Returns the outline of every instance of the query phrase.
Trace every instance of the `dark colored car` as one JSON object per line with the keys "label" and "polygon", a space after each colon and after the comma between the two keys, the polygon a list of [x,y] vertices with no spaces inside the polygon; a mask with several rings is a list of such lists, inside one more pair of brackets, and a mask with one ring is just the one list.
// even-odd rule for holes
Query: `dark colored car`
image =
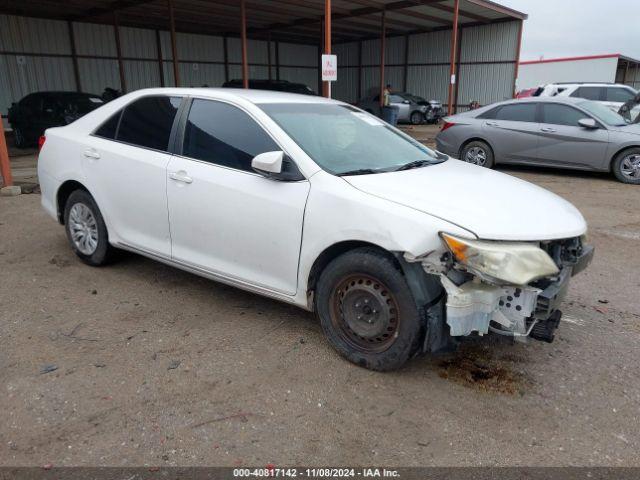
{"label": "dark colored car", "polygon": [[[300,94],[313,95],[317,95],[311,88],[304,84],[300,83],[295,83],[284,80],[257,80],[249,80],[249,88],[254,89],[276,91]],[[221,86],[224,88],[243,88],[243,81],[240,79],[234,79],[226,82]]]}
{"label": "dark colored car", "polygon": [[54,91],[48,91],[28,94],[17,103],[13,103],[8,112],[8,120],[14,133],[14,139],[16,147],[21,148],[37,144],[38,139],[47,128],[66,125],[104,104],[101,96],[78,92]]}
{"label": "dark colored car", "polygon": [[[435,100],[427,100],[419,96],[402,92],[392,92],[390,95],[390,104],[398,109],[398,121],[404,123],[410,123],[416,125],[424,123],[437,123],[444,115],[444,111],[440,102]],[[380,116],[379,94],[362,99],[358,102],[357,106],[370,113]]]}

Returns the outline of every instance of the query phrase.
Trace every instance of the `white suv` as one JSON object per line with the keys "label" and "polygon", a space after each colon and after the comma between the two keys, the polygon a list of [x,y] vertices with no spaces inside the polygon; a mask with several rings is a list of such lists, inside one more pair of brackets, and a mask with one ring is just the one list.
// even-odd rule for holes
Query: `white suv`
{"label": "white suv", "polygon": [[578,210],[560,197],[522,180],[447,157],[426,147],[377,118],[347,104],[318,97],[254,90],[188,88],[139,90],[112,101],[67,126],[47,130],[38,162],[43,207],[65,227],[69,244],[81,260],[96,267],[112,259],[115,248],[128,250],[200,275],[315,311],[331,344],[352,363],[378,370],[396,369],[416,353],[439,350],[454,337],[492,332],[517,338],[530,337],[550,342],[560,319],[559,308],[572,276],[587,266],[594,250],[581,242],[587,226]]}
{"label": "white suv", "polygon": [[582,98],[599,102],[604,104],[616,112],[617,112],[623,104],[634,97],[638,92],[630,86],[621,84],[599,83],[554,83],[543,86],[533,96],[565,96]]}

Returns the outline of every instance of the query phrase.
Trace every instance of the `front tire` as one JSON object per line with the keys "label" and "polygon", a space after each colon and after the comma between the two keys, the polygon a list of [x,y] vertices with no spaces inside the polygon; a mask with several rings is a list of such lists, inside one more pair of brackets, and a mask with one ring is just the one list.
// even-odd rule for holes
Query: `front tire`
{"label": "front tire", "polygon": [[321,274],[316,291],[315,307],[323,329],[331,345],[346,359],[358,365],[372,370],[387,371],[398,369],[417,351],[422,331],[421,318],[413,297],[402,274],[391,259],[381,251],[365,247],[348,252],[334,259]]}
{"label": "front tire", "polygon": [[460,159],[468,163],[469,163],[488,168],[492,168],[494,164],[494,155],[489,145],[482,141],[472,141],[465,145],[461,152]]}
{"label": "front tire", "polygon": [[69,197],[65,205],[64,216],[65,229],[70,246],[76,255],[85,263],[92,266],[100,266],[108,263],[113,259],[114,250],[109,243],[107,229],[100,211],[92,196],[86,190],[75,190]]}
{"label": "front tire", "polygon": [[420,112],[419,111],[415,111],[411,113],[410,118],[410,123],[413,125],[419,125],[423,123],[424,123],[425,119],[424,115]]}
{"label": "front tire", "polygon": [[630,148],[618,154],[615,158],[612,164],[612,170],[616,178],[621,182],[629,184],[640,184],[640,148]]}

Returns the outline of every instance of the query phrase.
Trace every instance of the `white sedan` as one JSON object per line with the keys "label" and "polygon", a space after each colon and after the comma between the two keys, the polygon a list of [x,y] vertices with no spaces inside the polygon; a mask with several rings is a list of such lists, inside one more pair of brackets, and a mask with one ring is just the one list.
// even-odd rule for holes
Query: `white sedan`
{"label": "white sedan", "polygon": [[588,226],[576,208],[554,194],[513,177],[461,162],[429,149],[380,120],[348,104],[317,97],[254,90],[165,88],[140,90],[114,100],[69,125],[47,130],[38,162],[43,207],[65,227],[70,246],[82,261],[95,267],[111,261],[117,248],[134,252],[191,272],[315,311],[328,338],[338,352],[356,364],[380,371],[398,368],[414,355],[449,347],[461,336],[492,333],[523,339],[552,340],[561,315],[558,306],[567,290],[570,277],[588,265],[594,250],[582,242]]}

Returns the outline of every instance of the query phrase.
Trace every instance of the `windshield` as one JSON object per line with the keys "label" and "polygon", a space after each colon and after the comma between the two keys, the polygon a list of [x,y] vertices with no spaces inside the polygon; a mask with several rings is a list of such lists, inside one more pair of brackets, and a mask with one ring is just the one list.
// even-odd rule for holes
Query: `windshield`
{"label": "windshield", "polygon": [[425,98],[415,95],[409,94],[405,95],[410,99],[416,103],[424,102],[428,102],[427,101]]}
{"label": "windshield", "polygon": [[610,126],[623,126],[629,123],[620,115],[603,104],[592,101],[586,101],[577,104],[582,108],[593,115],[598,119]]}
{"label": "windshield", "polygon": [[347,105],[315,103],[289,103],[285,104],[263,104],[259,105],[321,168],[335,175],[377,173],[396,170],[408,164],[416,162],[427,164],[438,163],[446,159],[403,133],[369,114]]}

